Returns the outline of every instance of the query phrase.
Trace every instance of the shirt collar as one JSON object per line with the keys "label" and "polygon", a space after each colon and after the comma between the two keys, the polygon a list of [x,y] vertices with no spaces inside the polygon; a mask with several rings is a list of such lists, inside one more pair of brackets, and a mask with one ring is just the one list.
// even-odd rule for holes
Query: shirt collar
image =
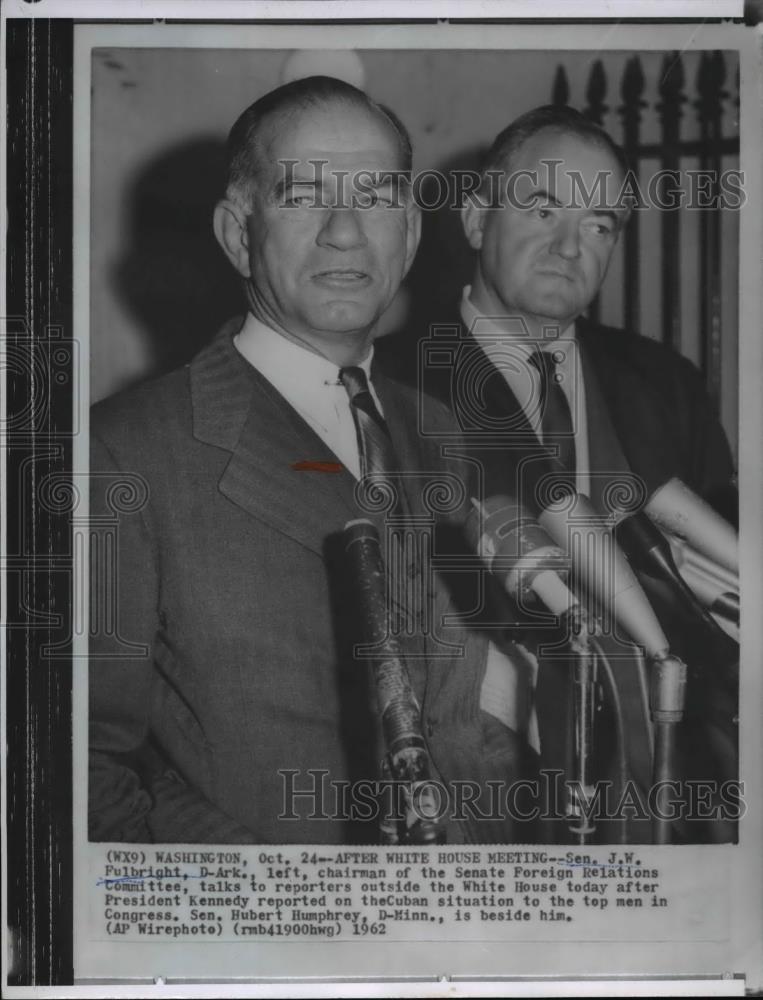
{"label": "shirt collar", "polygon": [[[516,331],[500,326],[493,318],[483,315],[474,304],[471,298],[471,285],[466,285],[463,290],[460,306],[461,316],[465,325],[475,339],[483,348],[487,342],[494,344],[497,339],[510,343],[529,358],[537,344],[528,337],[518,321]],[[541,350],[549,350],[557,345],[563,349],[565,341],[574,341],[576,336],[575,323],[573,322],[563,331],[556,340],[549,340],[541,345]]]}
{"label": "shirt collar", "polygon": [[[236,347],[245,359],[280,390],[287,390],[287,395],[291,395],[303,388],[313,393],[318,386],[342,384],[338,382],[339,368],[336,364],[288,339],[255,317],[252,313],[248,313],[244,323],[235,340]],[[363,369],[369,381],[373,356],[373,345],[367,356],[358,366]]]}

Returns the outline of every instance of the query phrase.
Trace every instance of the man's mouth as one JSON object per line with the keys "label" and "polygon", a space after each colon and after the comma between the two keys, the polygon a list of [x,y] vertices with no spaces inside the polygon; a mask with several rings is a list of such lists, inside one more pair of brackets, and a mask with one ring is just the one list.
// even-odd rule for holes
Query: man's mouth
{"label": "man's mouth", "polygon": [[551,268],[542,268],[538,271],[541,275],[565,279],[570,282],[575,282],[575,276],[573,273]]}
{"label": "man's mouth", "polygon": [[312,280],[318,284],[333,287],[350,287],[367,284],[372,280],[366,271],[344,268],[336,268],[317,272],[312,276]]}

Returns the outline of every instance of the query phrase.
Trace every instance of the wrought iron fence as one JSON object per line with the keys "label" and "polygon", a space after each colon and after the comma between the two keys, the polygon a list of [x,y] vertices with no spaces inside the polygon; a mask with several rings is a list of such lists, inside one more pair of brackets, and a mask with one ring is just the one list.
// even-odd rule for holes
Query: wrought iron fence
{"label": "wrought iron fence", "polygon": [[[645,160],[657,161],[663,170],[680,171],[687,158],[698,161],[699,170],[710,172],[712,188],[707,199],[714,207],[700,209],[699,236],[696,247],[685,245],[679,211],[661,211],[659,246],[647,249],[660,255],[661,340],[679,350],[684,347],[681,296],[686,270],[686,254],[698,253],[699,361],[711,396],[718,403],[721,391],[722,328],[722,210],[718,190],[724,157],[739,160],[739,135],[724,135],[724,112],[728,100],[739,106],[739,74],[737,65],[733,93],[726,89],[728,74],[727,54],[721,51],[702,51],[694,80],[687,80],[683,58],[679,52],[665,53],[655,91],[658,99],[651,102],[644,99],[647,85],[641,58],[635,54],[626,61],[619,82],[619,105],[615,108],[622,134],[614,136],[621,144],[637,179]],[[623,297],[624,326],[640,329],[642,240],[640,215],[636,212],[624,233]],[[586,83],[584,114],[600,125],[611,107],[605,102],[610,84],[602,60],[594,61]],[[558,65],[552,85],[552,103],[571,104],[568,77],[564,65]],[[659,121],[660,142],[644,142],[641,135],[644,115],[651,107]],[[683,125],[690,113],[696,115],[700,132],[697,138],[682,137]],[[600,303],[597,298],[589,308],[594,321],[599,318]],[[726,293],[736,295],[736,287]]]}

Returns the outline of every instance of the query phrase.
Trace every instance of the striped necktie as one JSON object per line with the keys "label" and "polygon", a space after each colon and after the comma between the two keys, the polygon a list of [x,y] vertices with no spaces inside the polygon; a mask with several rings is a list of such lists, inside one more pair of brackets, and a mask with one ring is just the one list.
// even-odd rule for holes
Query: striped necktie
{"label": "striped necktie", "polygon": [[387,578],[386,607],[388,625],[393,635],[401,641],[407,672],[420,705],[423,699],[426,683],[425,640],[421,630],[425,587],[418,555],[418,548],[407,525],[410,510],[399,473],[400,467],[387,425],[371,394],[366,374],[362,368],[354,366],[340,369],[339,378],[347,392],[356,430],[360,462],[360,482],[367,476],[373,477],[367,485],[369,499],[377,492],[374,487],[388,488],[394,500],[385,515],[392,515],[392,522],[387,524],[384,532],[383,551]]}
{"label": "striped necktie", "polygon": [[[373,507],[378,499],[384,499],[385,516],[393,518],[384,531],[390,543],[385,549],[390,588],[390,613],[395,629],[403,629],[409,641],[415,641],[420,622],[423,582],[414,538],[404,539],[412,534],[407,525],[410,509],[403,486],[400,467],[386,422],[377,407],[371,394],[365,372],[359,366],[340,369],[339,378],[347,391],[356,429],[360,460],[361,484],[365,476],[371,477],[366,485],[366,496]],[[387,494],[394,499],[388,503]]]}
{"label": "striped necktie", "polygon": [[376,479],[387,476],[390,487],[395,492],[396,498],[394,513],[406,513],[406,504],[399,476],[388,476],[399,471],[400,467],[393,446],[388,427],[376,404],[370,391],[366,374],[361,367],[345,367],[340,370],[339,377],[347,392],[356,429],[361,477],[372,476]]}

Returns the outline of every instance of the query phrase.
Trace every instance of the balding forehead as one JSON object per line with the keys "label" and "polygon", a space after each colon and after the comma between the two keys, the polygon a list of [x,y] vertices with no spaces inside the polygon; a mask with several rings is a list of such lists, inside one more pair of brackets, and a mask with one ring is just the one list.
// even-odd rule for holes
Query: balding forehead
{"label": "balding forehead", "polygon": [[[406,157],[401,138],[391,120],[382,112],[372,105],[360,100],[355,101],[347,97],[336,96],[329,98],[322,98],[306,103],[302,102],[270,112],[258,125],[250,140],[252,144],[254,165],[257,173],[270,167],[279,159],[275,148],[285,129],[298,127],[304,121],[307,125],[320,116],[333,113],[362,114],[377,126],[394,152],[396,162],[392,166],[396,169],[404,169]],[[337,151],[328,148],[322,149],[318,141],[314,150],[316,157],[323,154],[335,156]],[[357,150],[348,147],[347,154],[351,155]]]}
{"label": "balding forehead", "polygon": [[613,151],[606,142],[594,135],[584,134],[554,126],[546,126],[522,140],[513,150],[509,150],[504,165],[504,169],[514,169],[521,161],[521,166],[527,166],[526,160],[532,156],[536,161],[558,159],[562,161],[561,166],[576,170],[580,161],[588,153],[596,153],[609,160],[609,165],[622,179],[624,175],[622,165]]}

